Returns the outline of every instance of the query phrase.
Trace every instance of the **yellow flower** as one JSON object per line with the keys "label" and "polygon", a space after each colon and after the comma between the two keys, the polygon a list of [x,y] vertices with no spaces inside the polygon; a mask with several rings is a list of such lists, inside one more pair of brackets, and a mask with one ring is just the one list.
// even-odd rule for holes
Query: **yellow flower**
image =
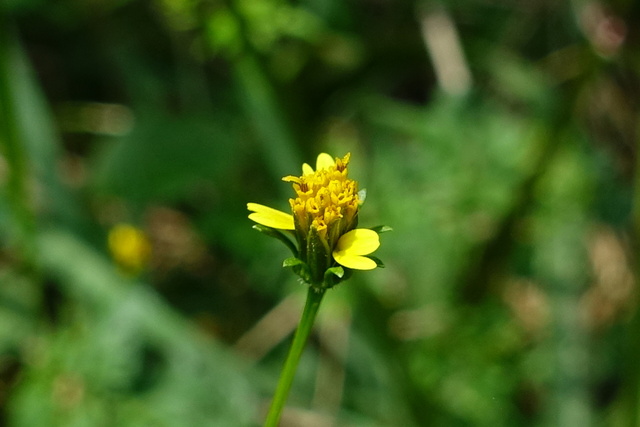
{"label": "yellow flower", "polygon": [[[358,195],[357,182],[348,178],[348,166],[350,155],[335,159],[325,153],[318,155],[315,172],[309,164],[302,164],[302,176],[287,176],[282,179],[292,184],[296,197],[289,200],[292,213],[287,213],[255,203],[248,203],[247,207],[252,213],[248,217],[259,224],[269,228],[269,234],[279,238],[287,243],[288,238],[283,234],[270,229],[290,231],[294,235],[297,245],[290,244],[294,249],[295,258],[284,262],[293,267],[302,278],[316,286],[330,287],[342,279],[344,270],[334,268],[339,265],[355,270],[369,270],[378,267],[378,261],[368,256],[380,246],[378,232],[368,229],[357,229],[359,207],[362,203]],[[338,276],[329,280],[335,283],[327,283],[327,277]]]}
{"label": "yellow flower", "polygon": [[138,274],[146,265],[151,254],[151,246],[144,232],[131,225],[125,224],[118,224],[109,231],[108,238],[108,246],[112,256],[120,268],[129,274]]}

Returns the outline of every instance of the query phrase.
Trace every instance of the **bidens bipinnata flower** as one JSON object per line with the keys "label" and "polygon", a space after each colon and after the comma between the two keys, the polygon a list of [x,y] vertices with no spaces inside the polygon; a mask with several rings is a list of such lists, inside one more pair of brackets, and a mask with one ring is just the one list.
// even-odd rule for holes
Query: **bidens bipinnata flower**
{"label": "bidens bipinnata flower", "polygon": [[[290,267],[306,282],[315,287],[328,288],[347,278],[351,270],[369,270],[383,266],[380,260],[370,255],[380,246],[378,234],[391,228],[382,226],[371,229],[357,228],[358,218],[358,211],[364,200],[364,191],[358,193],[357,182],[348,178],[348,166],[350,154],[335,159],[325,153],[318,155],[315,172],[307,163],[303,164],[301,176],[287,176],[282,179],[292,184],[296,197],[289,200],[292,213],[286,213],[257,203],[248,203],[247,207],[251,212],[249,218],[257,223],[254,228],[282,241],[292,250],[294,257],[286,259],[283,266]],[[287,235],[279,230],[284,230],[295,237],[295,245]]]}

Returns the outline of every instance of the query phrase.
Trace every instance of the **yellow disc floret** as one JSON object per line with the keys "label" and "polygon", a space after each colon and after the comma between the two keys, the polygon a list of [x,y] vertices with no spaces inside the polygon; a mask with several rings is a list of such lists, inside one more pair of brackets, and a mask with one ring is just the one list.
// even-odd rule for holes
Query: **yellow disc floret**
{"label": "yellow disc floret", "polygon": [[282,179],[291,182],[297,197],[289,200],[293,212],[296,229],[301,235],[308,235],[311,229],[317,231],[319,237],[325,241],[329,247],[333,249],[338,237],[356,226],[358,206],[357,182],[348,178],[348,166],[350,154],[346,154],[342,159],[337,158],[335,161],[329,156],[319,158],[316,172],[308,165],[303,165],[303,175],[299,177],[293,176],[288,176]]}

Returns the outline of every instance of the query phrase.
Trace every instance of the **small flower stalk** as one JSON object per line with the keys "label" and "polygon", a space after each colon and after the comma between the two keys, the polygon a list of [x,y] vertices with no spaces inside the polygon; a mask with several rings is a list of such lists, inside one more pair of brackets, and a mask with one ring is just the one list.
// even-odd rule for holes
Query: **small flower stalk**
{"label": "small flower stalk", "polygon": [[364,201],[366,192],[358,189],[358,183],[348,177],[349,153],[342,158],[334,158],[325,153],[318,155],[315,171],[309,164],[302,164],[302,176],[287,176],[282,179],[291,184],[296,195],[289,200],[291,214],[255,203],[248,203],[249,218],[255,222],[254,228],[269,236],[279,239],[292,251],[293,256],[283,261],[283,266],[291,268],[309,287],[305,306],[278,383],[264,426],[269,427],[278,427],[282,411],[292,384],[296,369],[306,342],[309,336],[325,291],[348,278],[353,270],[370,270],[383,266],[382,262],[371,255],[380,245],[379,233],[390,231],[390,227],[382,226],[370,229],[358,228],[358,212]]}
{"label": "small flower stalk", "polygon": [[378,234],[391,229],[387,227],[379,227],[372,229],[358,228],[358,212],[365,199],[365,191],[358,191],[358,183],[348,177],[349,153],[342,158],[333,158],[325,152],[318,156],[315,170],[307,164],[302,165],[302,176],[287,176],[282,179],[291,184],[296,196],[289,200],[291,213],[286,213],[257,203],[248,203],[248,209],[252,212],[248,217],[258,224],[253,227],[264,233],[281,240],[292,250],[293,257],[286,259],[282,265],[290,268],[305,282],[317,290],[331,288],[349,277],[353,270],[370,270],[383,266],[382,262],[371,255],[380,245]]}

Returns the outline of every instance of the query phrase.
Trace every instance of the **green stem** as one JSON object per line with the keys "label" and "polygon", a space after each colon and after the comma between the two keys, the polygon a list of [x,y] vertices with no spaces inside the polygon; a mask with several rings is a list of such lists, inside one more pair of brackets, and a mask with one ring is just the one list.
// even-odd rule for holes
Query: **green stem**
{"label": "green stem", "polygon": [[286,360],[280,376],[278,384],[265,422],[263,427],[277,427],[294,378],[297,367],[303,350],[311,331],[324,293],[324,289],[317,289],[310,285],[308,292],[306,303],[297,329]]}

